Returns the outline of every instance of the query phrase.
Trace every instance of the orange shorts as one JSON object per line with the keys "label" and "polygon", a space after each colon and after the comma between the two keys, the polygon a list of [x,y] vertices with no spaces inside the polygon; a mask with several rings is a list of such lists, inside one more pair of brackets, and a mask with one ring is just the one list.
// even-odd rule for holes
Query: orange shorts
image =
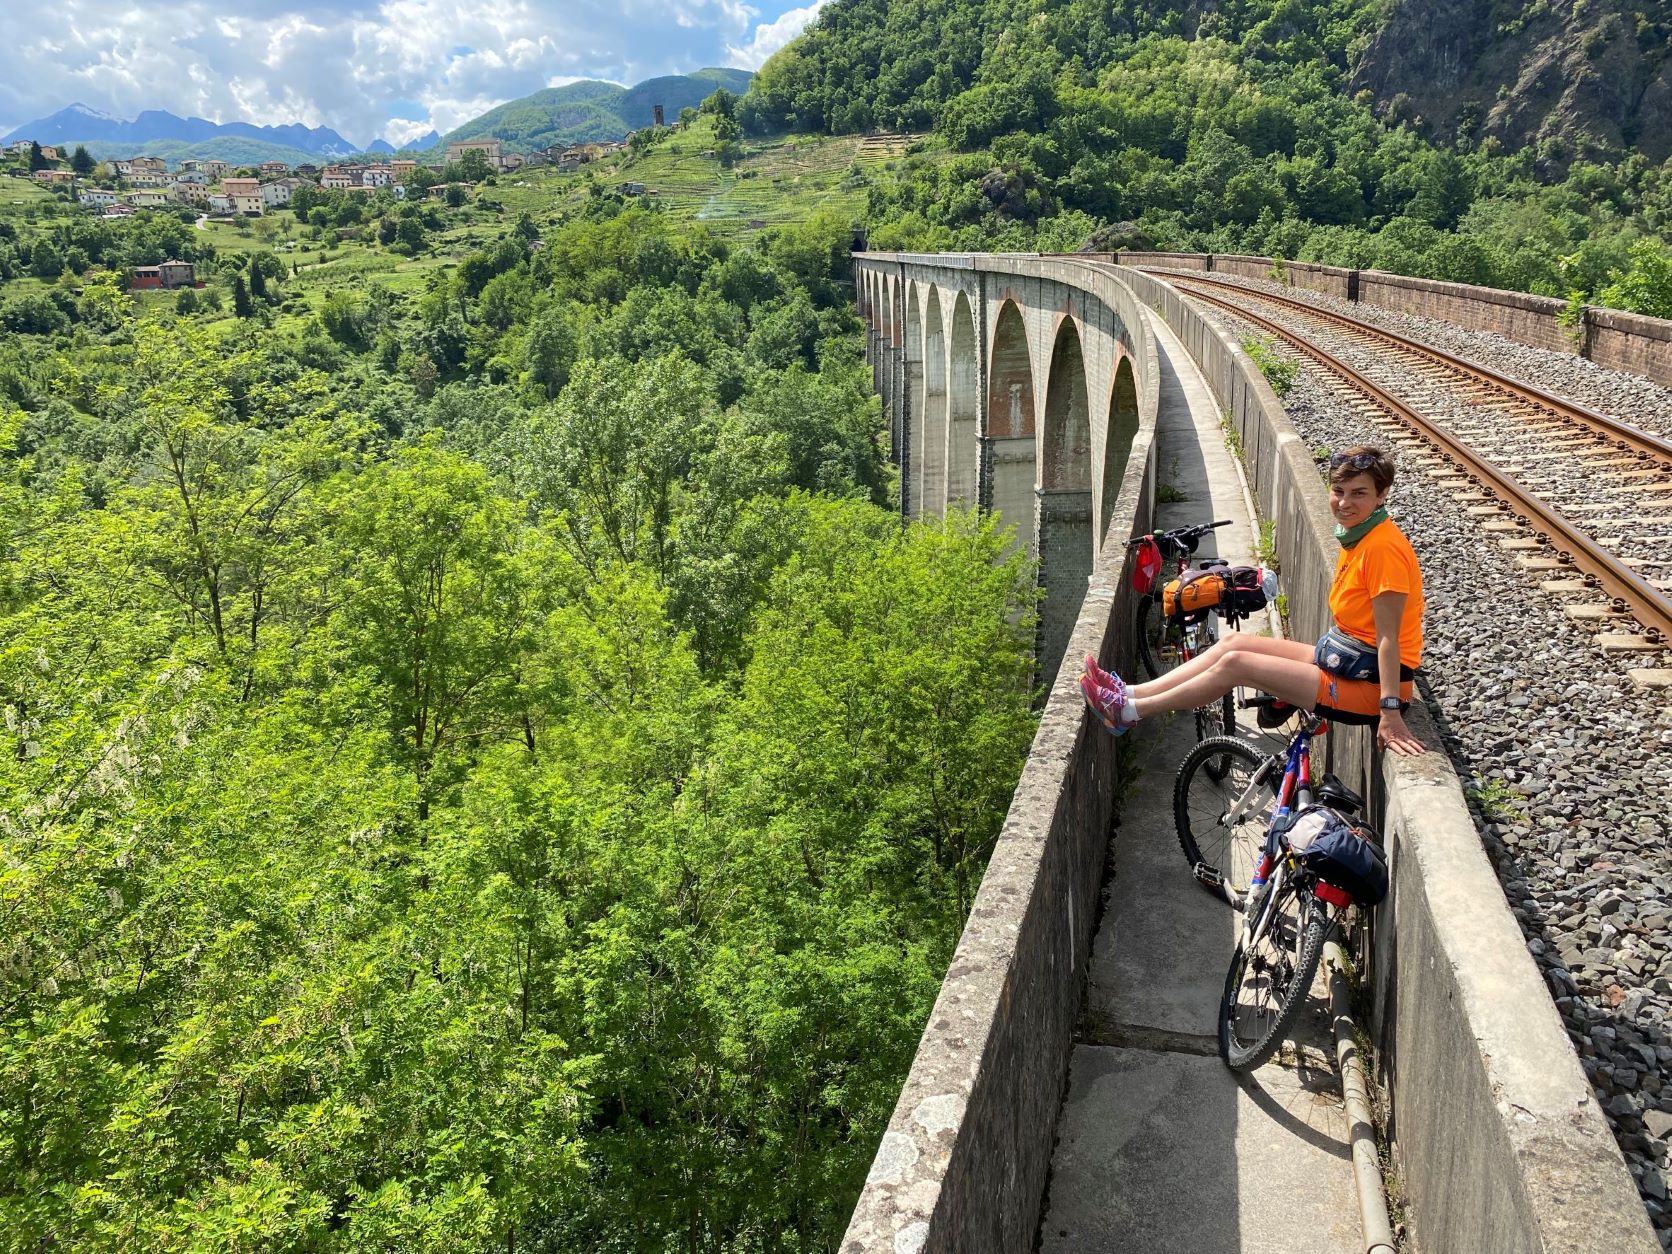
{"label": "orange shorts", "polygon": [[[1322,717],[1346,724],[1373,723],[1379,721],[1381,712],[1379,706],[1381,694],[1379,681],[1343,679],[1320,669],[1315,710]],[[1401,709],[1407,708],[1414,697],[1414,681],[1404,680],[1400,686]]]}

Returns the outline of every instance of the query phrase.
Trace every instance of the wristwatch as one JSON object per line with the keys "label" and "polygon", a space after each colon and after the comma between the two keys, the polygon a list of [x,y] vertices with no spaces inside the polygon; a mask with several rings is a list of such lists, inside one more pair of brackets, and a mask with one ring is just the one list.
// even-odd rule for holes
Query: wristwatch
{"label": "wristwatch", "polygon": [[1399,697],[1382,697],[1379,701],[1379,708],[1383,710],[1388,710],[1397,711],[1401,709],[1402,703]]}

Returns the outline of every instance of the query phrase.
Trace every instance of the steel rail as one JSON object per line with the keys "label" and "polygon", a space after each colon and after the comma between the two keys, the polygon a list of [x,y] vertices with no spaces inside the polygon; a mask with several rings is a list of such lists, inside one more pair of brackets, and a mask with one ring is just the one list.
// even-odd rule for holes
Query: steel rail
{"label": "steel rail", "polygon": [[1439,422],[1426,418],[1327,352],[1273,321],[1210,293],[1195,291],[1191,295],[1256,324],[1307,354],[1385,411],[1413,433],[1435,445],[1476,484],[1490,488],[1515,511],[1522,525],[1539,525],[1538,539],[1556,548],[1561,557],[1592,578],[1618,609],[1629,611],[1651,637],[1663,642],[1672,639],[1672,602],[1557,510],[1539,499],[1507,473],[1494,466]]}
{"label": "steel rail", "polygon": [[1214,276],[1144,268],[1145,273],[1166,275],[1169,281],[1188,290],[1191,284],[1207,284],[1241,293],[1250,298],[1290,307],[1306,315],[1347,327],[1398,346],[1401,350],[1430,359],[1454,371],[1498,389],[1559,418],[1565,418],[1606,438],[1619,449],[1632,451],[1659,463],[1659,468],[1672,474],[1672,442],[1625,422],[1429,344],[1331,310],[1322,309],[1303,300],[1249,288]]}

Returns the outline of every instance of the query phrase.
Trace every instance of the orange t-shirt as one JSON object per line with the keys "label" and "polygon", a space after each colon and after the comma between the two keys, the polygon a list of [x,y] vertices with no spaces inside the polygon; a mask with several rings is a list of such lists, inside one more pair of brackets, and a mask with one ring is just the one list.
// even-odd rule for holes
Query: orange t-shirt
{"label": "orange t-shirt", "polygon": [[1374,647],[1376,635],[1371,599],[1386,592],[1405,593],[1407,598],[1400,627],[1399,649],[1401,665],[1414,669],[1420,665],[1424,639],[1422,625],[1425,606],[1421,575],[1416,555],[1407,537],[1390,519],[1369,530],[1354,548],[1340,550],[1328,601],[1336,625],[1344,632]]}

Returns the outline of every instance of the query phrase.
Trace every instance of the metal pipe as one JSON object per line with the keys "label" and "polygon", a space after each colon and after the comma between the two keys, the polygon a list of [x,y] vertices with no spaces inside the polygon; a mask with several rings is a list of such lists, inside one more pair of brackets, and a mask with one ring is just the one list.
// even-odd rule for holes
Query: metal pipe
{"label": "metal pipe", "polygon": [[1345,956],[1339,945],[1332,941],[1325,948],[1324,958],[1330,972],[1330,1003],[1338,1062],[1350,1132],[1355,1184],[1358,1197],[1365,1254],[1397,1254],[1387,1210],[1385,1191],[1378,1156],[1366,1082],[1354,1034],[1350,1006],[1350,996],[1344,971]]}

